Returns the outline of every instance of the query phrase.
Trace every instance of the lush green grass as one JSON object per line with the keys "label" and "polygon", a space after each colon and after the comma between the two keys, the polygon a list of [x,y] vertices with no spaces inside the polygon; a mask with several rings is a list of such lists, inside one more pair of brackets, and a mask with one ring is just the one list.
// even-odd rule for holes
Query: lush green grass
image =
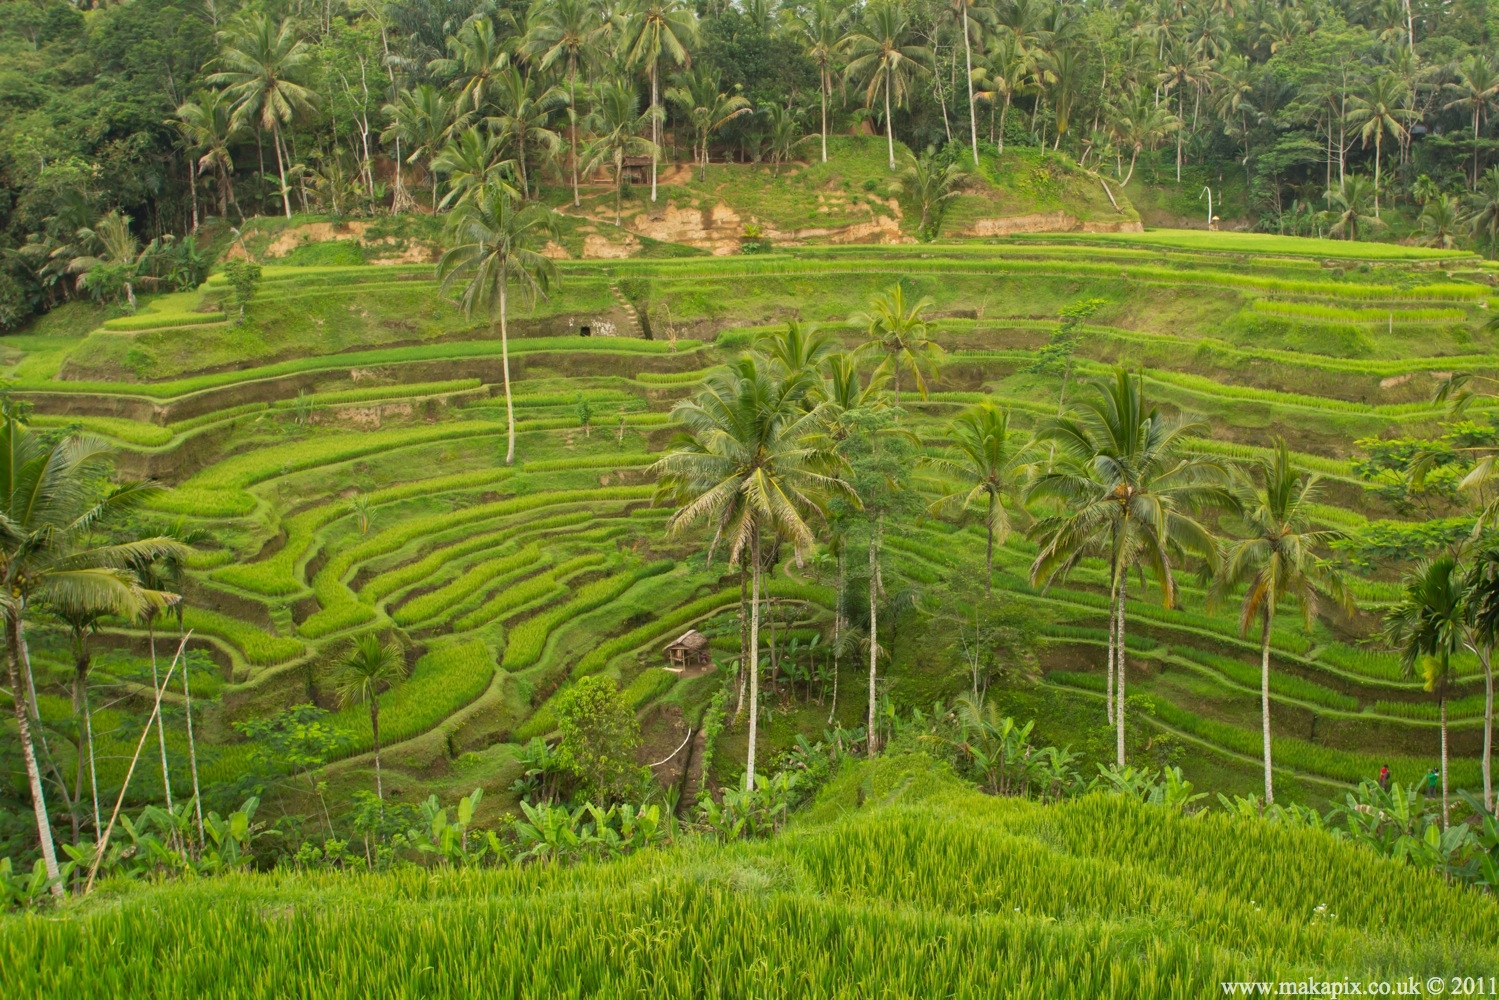
{"label": "lush green grass", "polygon": [[122,888],[56,915],[6,918],[0,925],[0,952],[16,995],[81,999],[136,994],[173,997],[211,989],[219,997],[472,996],[478,983],[509,996],[684,996],[864,997],[874,989],[897,996],[1194,999],[1221,993],[1221,981],[1386,980],[1399,976],[1486,976],[1499,960],[1495,902],[1313,830],[1216,815],[1190,819],[1117,797],[1095,796],[1057,806],[990,798],[957,786],[925,757],[897,757],[869,768],[853,767],[786,836],[758,844],[691,841],[606,864],[488,870],[412,869],[377,875],[284,872]]}

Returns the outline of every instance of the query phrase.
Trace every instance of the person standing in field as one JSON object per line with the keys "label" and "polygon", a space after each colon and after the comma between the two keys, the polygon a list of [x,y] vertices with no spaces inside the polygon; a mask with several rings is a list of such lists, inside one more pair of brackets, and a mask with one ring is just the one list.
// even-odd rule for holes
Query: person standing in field
{"label": "person standing in field", "polygon": [[1391,784],[1391,777],[1388,765],[1383,765],[1380,770],[1378,780],[1379,786],[1384,793],[1389,793]]}
{"label": "person standing in field", "polygon": [[1438,768],[1432,767],[1428,772],[1425,778],[1425,793],[1428,798],[1436,797],[1439,778]]}

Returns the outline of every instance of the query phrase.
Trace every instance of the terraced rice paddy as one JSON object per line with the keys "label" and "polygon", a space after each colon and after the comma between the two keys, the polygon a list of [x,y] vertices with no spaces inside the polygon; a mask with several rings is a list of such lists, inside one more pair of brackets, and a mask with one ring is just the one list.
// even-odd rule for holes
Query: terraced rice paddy
{"label": "terraced rice paddy", "polygon": [[[849,316],[896,280],[930,297],[947,362],[929,400],[901,395],[927,448],[941,449],[949,416],[979,399],[1008,405],[1020,428],[1056,411],[1058,379],[1021,372],[1054,330],[1059,307],[1086,298],[1102,300],[1079,341],[1075,381],[1123,364],[1142,373],[1150,399],[1206,422],[1190,447],[1227,460],[1261,456],[1275,433],[1331,485],[1319,517],[1356,535],[1372,519],[1400,517],[1365,491],[1352,470],[1356,438],[1433,432],[1445,412],[1430,401],[1438,377],[1457,368],[1499,374],[1499,346],[1485,328],[1493,274],[1464,255],[1288,240],[1168,240],[1150,232],[1137,239],[1017,239],[992,245],[800,248],[772,256],[564,262],[562,291],[511,325],[519,460],[506,468],[498,335],[464,319],[423,267],[272,268],[244,326],[225,320],[221,280],[75,338],[32,334],[4,339],[6,374],[46,428],[80,427],[116,442],[120,469],[173,483],[155,513],[209,530],[214,540],[195,555],[186,624],[216,666],[204,732],[210,769],[231,771],[237,746],[231,724],[320,692],[331,655],[364,629],[398,632],[416,670],[381,699],[387,763],[411,795],[461,768],[466,782],[506,786],[516,743],[550,728],[548,701],[576,676],[603,671],[618,677],[651,729],[700,712],[710,686],[661,672],[660,645],[693,624],[737,644],[738,577],[695,536],[666,538],[648,467],[671,440],[670,405],[759,332],[793,317],[827,323],[858,344]],[[1274,631],[1276,740],[1285,796],[1314,802],[1390,763],[1398,780],[1413,781],[1436,759],[1436,716],[1430,697],[1368,638],[1376,614],[1395,594],[1393,570],[1358,579],[1362,616],[1302,631],[1292,608]],[[1139,586],[1129,602],[1132,685],[1148,732],[1179,742],[1189,777],[1229,792],[1253,788],[1258,734],[1257,647],[1189,581],[1181,610],[1164,610]],[[1087,564],[1044,593],[1025,582],[1033,547],[1018,533],[996,555],[994,585],[1034,611],[1046,640],[1038,660],[997,693],[1012,712],[1037,716],[1043,741],[1089,747],[1101,728],[1105,592],[1102,566]],[[928,518],[891,537],[887,572],[917,590],[983,574],[983,534],[979,527]],[[889,673],[891,699],[912,708],[964,690],[967,676],[941,654],[940,622],[917,615],[900,623]],[[824,569],[790,565],[769,586],[787,625],[826,627],[832,595]],[[1477,786],[1477,664],[1467,662],[1452,705],[1455,785]],[[772,753],[825,726],[826,708],[793,700],[766,725]],[[354,710],[339,722],[353,734],[335,780],[363,783],[369,722]],[[112,629],[103,641],[141,649],[139,631]],[[729,729],[718,762],[731,768],[742,733]],[[67,663],[43,649],[38,659],[60,681]]]}

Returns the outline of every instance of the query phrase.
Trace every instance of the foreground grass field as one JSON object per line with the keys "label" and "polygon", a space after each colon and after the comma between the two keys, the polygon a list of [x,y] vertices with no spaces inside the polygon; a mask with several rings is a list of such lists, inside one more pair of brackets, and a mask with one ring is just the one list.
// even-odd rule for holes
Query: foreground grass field
{"label": "foreground grass field", "polygon": [[233,998],[660,996],[857,997],[1196,998],[1219,994],[1222,980],[1370,980],[1487,975],[1499,960],[1499,910],[1491,898],[1462,891],[1318,832],[1211,815],[1189,819],[1117,796],[1097,795],[1055,806],[979,795],[918,754],[851,767],[783,835],[769,842],[728,844],[698,839],[609,863],[496,870],[435,869],[375,875],[277,873],[114,890],[56,917],[0,917],[0,956],[10,996],[88,998],[205,995]]}

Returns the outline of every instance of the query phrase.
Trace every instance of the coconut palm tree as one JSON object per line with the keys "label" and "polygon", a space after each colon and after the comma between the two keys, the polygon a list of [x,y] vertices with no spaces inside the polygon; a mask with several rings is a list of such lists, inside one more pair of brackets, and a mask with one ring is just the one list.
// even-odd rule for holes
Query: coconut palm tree
{"label": "coconut palm tree", "polygon": [[1406,103],[1410,91],[1402,80],[1390,73],[1380,73],[1371,78],[1366,93],[1353,95],[1349,101],[1348,121],[1354,125],[1362,125],[1358,132],[1366,148],[1372,135],[1375,143],[1374,214],[1378,220],[1380,211],[1379,196],[1382,156],[1382,137],[1387,134],[1397,141],[1404,141],[1408,134],[1406,124],[1419,116]]}
{"label": "coconut palm tree", "polygon": [[807,409],[802,402],[820,383],[816,372],[805,367],[788,374],[750,353],[706,377],[697,395],[674,406],[672,418],[687,434],[652,467],[658,482],[657,502],[679,505],[668,521],[668,532],[675,535],[702,521],[713,531],[709,560],[719,543],[727,546],[731,562],[749,561],[751,569],[750,633],[749,638],[750,705],[746,789],[754,788],[758,724],[758,661],[763,547],[784,539],[799,554],[807,554],[814,542],[813,522],[824,517],[829,498],[850,493],[840,474],[843,464],[834,450],[816,443],[832,414],[826,402]]}
{"label": "coconut palm tree", "polygon": [[907,152],[907,163],[894,185],[898,191],[916,200],[922,210],[917,232],[923,240],[936,238],[948,202],[957,197],[966,175],[958,163],[943,163],[938,157],[934,147],[928,147],[920,157]]}
{"label": "coconut palm tree", "polygon": [[148,482],[126,482],[100,493],[99,484],[108,448],[98,439],[72,435],[49,443],[27,428],[19,405],[6,400],[0,407],[0,580],[6,596],[0,611],[4,618],[7,671],[23,760],[27,773],[44,866],[54,893],[62,893],[51,829],[32,732],[36,714],[30,664],[22,634],[27,613],[36,602],[64,608],[93,607],[126,618],[135,618],[151,599],[129,570],[133,563],[175,550],[177,544],[162,537],[109,545],[96,540],[96,527],[123,517],[159,489]]}
{"label": "coconut palm tree", "polygon": [[122,293],[131,312],[137,307],[134,289],[142,259],[142,248],[131,228],[132,218],[117,211],[105,214],[94,226],[78,229],[76,246],[88,248],[88,252],[72,258],[65,267],[68,273],[80,275],[76,283],[81,290],[88,290],[100,299],[112,299]]}
{"label": "coconut palm tree", "polygon": [[368,704],[372,731],[377,797],[383,803],[383,790],[380,752],[378,695],[406,676],[406,662],[398,650],[385,642],[376,633],[368,632],[357,637],[352,646],[338,661],[335,670],[335,689],[341,704],[346,707],[360,703]]}
{"label": "coconut palm tree", "polygon": [[1499,241],[1499,166],[1491,166],[1481,177],[1471,199],[1473,210],[1467,220],[1474,237],[1483,239],[1487,244],[1490,258],[1495,256]]}
{"label": "coconut palm tree", "polygon": [[773,177],[778,177],[781,166],[790,160],[796,147],[804,139],[798,114],[795,109],[776,103],[761,106],[760,113],[767,123],[766,136],[772,163]]}
{"label": "coconut palm tree", "polygon": [[1474,149],[1470,188],[1477,188],[1479,172],[1480,133],[1484,116],[1499,98],[1499,70],[1482,51],[1472,53],[1456,69],[1456,80],[1446,85],[1446,89],[1458,96],[1443,106],[1444,111],[1456,109],[1471,112]]}
{"label": "coconut palm tree", "polygon": [[729,95],[721,91],[720,74],[715,70],[698,67],[692,71],[678,75],[676,85],[666,90],[664,99],[676,105],[684,112],[696,135],[694,150],[700,166],[700,179],[706,179],[706,169],[709,162],[709,143],[711,136],[731,120],[751,112],[751,103],[741,95]]}
{"label": "coconut palm tree", "polygon": [[493,19],[485,14],[476,14],[463,23],[456,34],[447,37],[446,44],[449,55],[431,61],[427,68],[437,77],[451,81],[459,90],[456,107],[464,114],[484,115],[496,78],[510,66],[510,56],[507,50],[507,40],[498,36]]}
{"label": "coconut palm tree", "polygon": [[235,105],[235,118],[240,124],[252,123],[262,132],[271,130],[277,162],[285,216],[291,218],[286,159],[283,155],[282,128],[311,113],[318,96],[301,82],[310,69],[313,53],[305,41],[297,37],[297,30],[290,17],[277,24],[262,12],[241,17],[219,34],[220,52],[213,64],[215,71],[206,78],[209,84],[223,87],[225,95]]}
{"label": "coconut palm tree", "polygon": [[538,245],[556,238],[558,230],[554,211],[539,204],[517,207],[511,194],[499,187],[489,186],[458,206],[451,227],[451,247],[441,257],[436,270],[444,291],[457,284],[463,283],[460,303],[467,317],[481,310],[498,317],[502,350],[502,364],[507,416],[507,466],[514,463],[515,427],[508,355],[508,297],[512,282],[526,304],[547,296],[559,281],[556,264],[538,250]]}
{"label": "coconut palm tree", "polygon": [[1118,368],[1112,379],[1094,382],[1092,395],[1083,399],[1075,413],[1043,424],[1036,438],[1053,441],[1073,466],[1061,466],[1036,479],[1029,498],[1056,501],[1060,512],[1037,521],[1032,533],[1041,546],[1030,570],[1033,583],[1047,583],[1064,574],[1085,555],[1104,554],[1110,568],[1111,672],[1116,678],[1114,705],[1118,765],[1125,764],[1125,631],[1128,577],[1134,569],[1149,569],[1156,578],[1166,607],[1177,604],[1175,569],[1188,555],[1199,555],[1212,569],[1217,567],[1217,549],[1209,532],[1195,517],[1204,506],[1227,503],[1221,468],[1215,463],[1180,453],[1181,439],[1202,430],[1201,424],[1169,419],[1144,402],[1141,380]]}
{"label": "coconut palm tree", "polygon": [[[762,334],[754,343],[754,351],[777,366],[782,377],[789,377],[804,369],[820,371],[825,363],[835,359],[842,351],[842,343],[833,333],[814,324],[804,324],[796,320],[787,322],[786,329]],[[822,397],[813,391],[806,396],[806,405],[812,406]]]}
{"label": "coconut palm tree", "polygon": [[1257,620],[1260,628],[1261,664],[1261,694],[1265,808],[1273,804],[1273,785],[1270,716],[1270,639],[1276,612],[1288,597],[1296,599],[1308,631],[1316,617],[1320,600],[1326,596],[1351,614],[1353,598],[1338,570],[1318,557],[1316,551],[1342,535],[1338,531],[1311,527],[1312,510],[1322,491],[1320,479],[1294,468],[1285,441],[1277,438],[1272,458],[1259,462],[1259,484],[1238,468],[1230,486],[1236,502],[1228,522],[1238,536],[1227,543],[1221,570],[1209,594],[1214,603],[1242,585],[1246,589],[1240,604],[1239,629],[1245,636]]}
{"label": "coconut palm tree", "polygon": [[209,90],[197,101],[183,102],[173,114],[176,126],[190,149],[196,155],[195,174],[213,173],[220,218],[227,218],[231,204],[243,220],[234,192],[232,176],[234,169],[232,146],[241,133],[240,124],[235,121],[233,103],[223,91]]}
{"label": "coconut palm tree", "polygon": [[863,353],[883,355],[875,372],[890,377],[893,385],[895,407],[899,407],[900,376],[903,370],[911,371],[917,389],[923,399],[928,395],[927,383],[941,357],[941,348],[927,337],[930,325],[921,314],[933,303],[929,296],[907,305],[903,284],[898,283],[889,290],[874,297],[868,309],[850,316],[851,323],[865,326],[870,339],[858,349]]}
{"label": "coconut palm tree", "polygon": [[552,87],[543,89],[534,85],[532,78],[511,66],[497,76],[492,92],[497,114],[487,119],[492,131],[505,142],[513,143],[523,198],[530,199],[531,193],[527,164],[528,146],[541,149],[544,154],[555,155],[561,146],[561,138],[549,125],[552,113],[567,104],[568,94],[560,88]]}
{"label": "coconut palm tree", "polygon": [[432,210],[435,215],[439,206],[438,198],[439,172],[436,159],[462,121],[453,103],[439,87],[424,82],[413,90],[402,90],[394,102],[386,104],[383,109],[390,122],[381,134],[384,141],[400,143],[410,150],[405,163],[414,165],[425,159],[431,187]]}
{"label": "coconut palm tree", "polygon": [[467,201],[486,189],[495,188],[504,190],[513,198],[520,199],[520,192],[508,183],[515,173],[515,161],[503,158],[502,141],[480,126],[469,126],[451,138],[433,160],[431,165],[434,176],[446,177],[448,190],[439,204],[440,208]]}
{"label": "coconut palm tree", "polygon": [[975,169],[979,164],[977,141],[977,124],[974,85],[974,72],[972,48],[973,29],[970,25],[969,10],[977,0],[949,0],[951,6],[957,8],[963,36],[966,74],[965,78],[970,122],[971,152]]}
{"label": "coconut palm tree", "polygon": [[792,23],[795,34],[802,46],[803,52],[817,68],[821,108],[821,162],[827,162],[828,104],[833,92],[833,76],[839,59],[843,29],[847,14],[845,9],[834,4],[832,0],[816,0],[802,14],[795,16]]}
{"label": "coconut palm tree", "polygon": [[1328,214],[1331,221],[1329,233],[1333,235],[1341,235],[1350,240],[1356,240],[1369,229],[1378,227],[1383,224],[1376,214],[1370,214],[1375,195],[1373,187],[1367,179],[1358,174],[1349,174],[1337,190],[1329,190],[1325,195],[1331,207]]}
{"label": "coconut palm tree", "polygon": [[1024,490],[1033,471],[1030,443],[1017,435],[1012,436],[1008,425],[1009,413],[986,401],[958,415],[949,425],[949,436],[954,440],[946,456],[928,459],[926,465],[936,473],[934,484],[941,493],[929,508],[934,512],[965,511],[981,502],[985,505],[986,551],[985,595],[989,596],[992,590],[994,544],[1003,545],[1010,532],[1014,514],[1024,511]]}
{"label": "coconut palm tree", "polygon": [[1409,678],[1420,668],[1427,690],[1437,694],[1439,705],[1440,729],[1440,756],[1443,802],[1443,829],[1448,823],[1448,750],[1447,699],[1452,679],[1451,656],[1463,645],[1467,612],[1463,575],[1455,557],[1444,554],[1422,562],[1405,578],[1401,600],[1384,615],[1384,637],[1400,654],[1403,673]]}
{"label": "coconut palm tree", "polygon": [[883,98],[889,169],[894,171],[897,167],[893,142],[892,106],[899,107],[905,103],[913,76],[926,70],[932,55],[926,47],[904,42],[910,25],[902,7],[893,0],[883,0],[866,8],[861,24],[841,41],[849,60],[845,68],[845,81],[863,81],[866,107],[872,106],[877,99]]}
{"label": "coconut palm tree", "polygon": [[1129,149],[1131,154],[1129,169],[1120,182],[1121,186],[1127,186],[1133,175],[1139,153],[1147,149],[1154,151],[1166,136],[1180,129],[1182,123],[1162,104],[1152,102],[1149,94],[1142,88],[1135,90],[1133,103],[1126,108],[1112,109],[1110,127],[1120,147]]}
{"label": "coconut palm tree", "polygon": [[1451,249],[1457,247],[1457,234],[1461,225],[1459,204],[1456,197],[1449,195],[1439,195],[1428,200],[1418,220],[1421,232],[1420,243],[1424,246]]}
{"label": "coconut palm tree", "polygon": [[624,13],[620,34],[620,52],[626,65],[644,69],[650,81],[651,98],[649,109],[652,132],[651,202],[657,201],[657,178],[663,111],[661,107],[660,78],[664,67],[690,68],[690,47],[696,43],[699,29],[697,17],[683,0],[631,0]]}
{"label": "coconut palm tree", "polygon": [[620,225],[624,162],[628,155],[656,155],[658,146],[640,134],[650,114],[639,112],[638,99],[632,87],[618,81],[607,81],[596,91],[593,109],[587,119],[586,128],[595,136],[586,149],[584,171],[589,172],[606,163],[612,168],[615,192],[616,225]]}
{"label": "coconut palm tree", "polygon": [[580,206],[579,181],[579,121],[577,80],[580,69],[608,28],[599,0],[551,0],[533,7],[532,17],[520,50],[544,72],[551,72],[561,65],[568,89],[569,155],[574,208]]}

